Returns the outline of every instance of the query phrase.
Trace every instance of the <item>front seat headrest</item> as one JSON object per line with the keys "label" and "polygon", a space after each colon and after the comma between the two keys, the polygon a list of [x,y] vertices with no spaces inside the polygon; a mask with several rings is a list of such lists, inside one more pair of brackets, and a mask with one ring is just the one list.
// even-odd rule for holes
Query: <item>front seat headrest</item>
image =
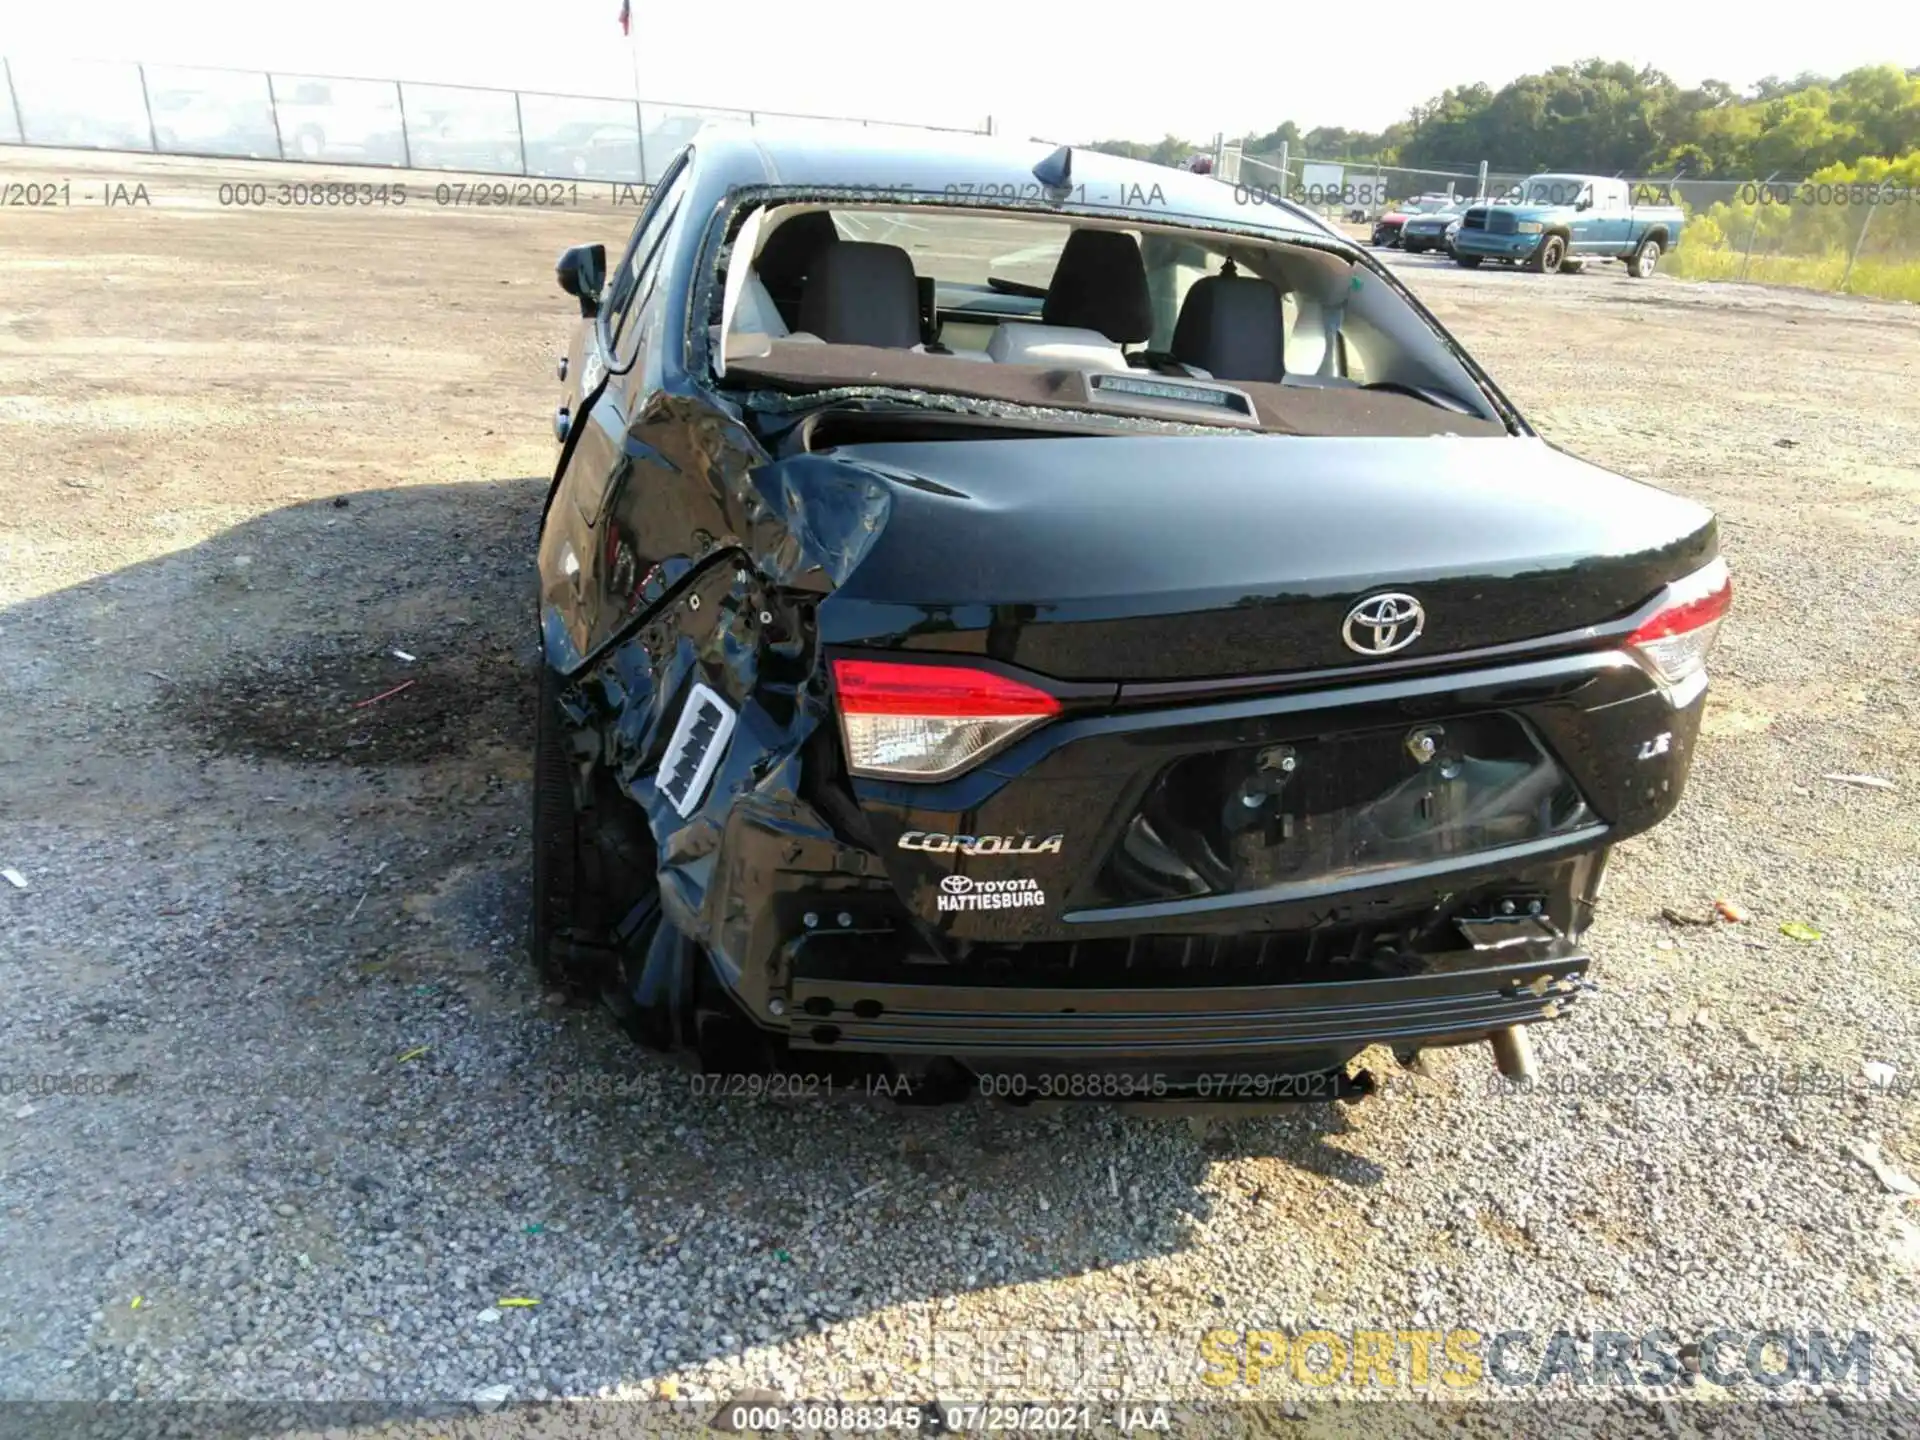
{"label": "front seat headrest", "polygon": [[839,235],[831,215],[825,211],[809,211],[793,217],[778,225],[767,237],[755,262],[755,269],[770,292],[777,296],[796,295],[820,253],[838,241]]}
{"label": "front seat headrest", "polygon": [[1050,282],[1040,318],[1048,325],[1097,330],[1118,344],[1141,343],[1151,338],[1152,310],[1143,259],[1137,241],[1130,235],[1115,231],[1080,229],[1069,233]]}
{"label": "front seat headrest", "polygon": [[830,343],[909,349],[921,343],[917,281],[908,252],[895,246],[841,240],[819,252],[808,275],[801,301],[799,329]]}
{"label": "front seat headrest", "polygon": [[1251,277],[1217,275],[1203,278],[1193,284],[1182,306],[1172,338],[1171,353],[1178,361],[1201,368],[1217,379],[1276,383],[1283,378],[1284,315],[1280,291],[1267,281]]}

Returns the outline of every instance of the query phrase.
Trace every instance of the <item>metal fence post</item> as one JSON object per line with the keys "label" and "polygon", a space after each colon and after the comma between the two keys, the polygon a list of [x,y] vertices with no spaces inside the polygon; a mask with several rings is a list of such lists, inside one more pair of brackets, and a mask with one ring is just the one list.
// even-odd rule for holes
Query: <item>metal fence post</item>
{"label": "metal fence post", "polygon": [[1839,288],[1842,293],[1848,292],[1851,273],[1855,265],[1877,204],[1868,203],[1860,229],[1848,260]]}
{"label": "metal fence post", "polygon": [[15,118],[17,130],[22,144],[27,143],[27,137],[23,114],[11,74],[10,60],[0,59],[0,64],[4,69],[10,103]]}
{"label": "metal fence post", "polygon": [[284,138],[277,107],[277,96],[271,71],[264,73],[269,101],[269,111],[275,132],[277,157],[281,160],[285,160]]}
{"label": "metal fence post", "polygon": [[401,123],[400,127],[403,150],[403,168],[412,170],[409,124],[404,101],[404,91],[401,81],[395,80],[396,100]]}
{"label": "metal fence post", "polygon": [[1489,163],[1484,159],[1479,163],[1475,198],[1476,202],[1483,202],[1487,195],[1487,184],[1489,172]]}
{"label": "metal fence post", "polygon": [[143,64],[137,64],[136,67],[142,92],[143,106],[147,117],[149,129],[150,147],[154,153],[159,153],[157,133],[152,114],[151,105]]}
{"label": "metal fence post", "polygon": [[1289,172],[1288,168],[1289,148],[1288,142],[1282,141],[1280,145],[1278,167],[1280,174],[1280,185],[1282,197],[1286,197],[1289,189]]}
{"label": "metal fence post", "polygon": [[516,130],[520,160],[520,173],[524,176],[529,173],[527,159],[520,91],[514,90],[514,96],[516,123]]}
{"label": "metal fence post", "polygon": [[1741,281],[1745,280],[1749,269],[1752,251],[1760,221],[1761,208],[1765,201],[1764,197],[1769,193],[1767,189],[1778,172],[1771,173],[1756,189],[1755,212],[1752,226],[1750,228],[1740,276]]}

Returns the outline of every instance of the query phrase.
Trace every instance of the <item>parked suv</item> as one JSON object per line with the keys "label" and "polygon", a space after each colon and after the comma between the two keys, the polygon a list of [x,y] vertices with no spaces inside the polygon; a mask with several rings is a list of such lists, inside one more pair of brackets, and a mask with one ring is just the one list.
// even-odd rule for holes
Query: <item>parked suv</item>
{"label": "parked suv", "polygon": [[1401,244],[1403,228],[1407,221],[1415,216],[1437,214],[1455,203],[1453,197],[1445,195],[1425,195],[1413,199],[1400,206],[1389,209],[1377,218],[1373,227],[1371,242],[1374,246],[1396,247]]}
{"label": "parked suv", "polygon": [[1449,236],[1456,224],[1464,215],[1468,201],[1454,199],[1435,209],[1408,216],[1401,228],[1400,247],[1408,253],[1414,254],[1437,250],[1451,251]]}

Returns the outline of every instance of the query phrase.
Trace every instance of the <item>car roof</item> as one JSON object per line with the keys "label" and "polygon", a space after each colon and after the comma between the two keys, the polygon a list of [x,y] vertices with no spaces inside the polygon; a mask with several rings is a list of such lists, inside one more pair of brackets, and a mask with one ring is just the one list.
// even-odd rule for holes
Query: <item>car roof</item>
{"label": "car roof", "polygon": [[[709,123],[692,139],[704,181],[732,190],[763,186],[871,190],[874,202],[934,195],[991,206],[998,200],[1037,202],[1046,199],[1033,170],[1059,146],[963,133],[916,130],[909,127],[865,127],[846,122],[779,121],[746,127],[733,122]],[[1159,218],[1284,231],[1320,238],[1341,233],[1302,208],[1205,175],[1074,147],[1071,152],[1072,207],[1136,210],[1144,222]]]}

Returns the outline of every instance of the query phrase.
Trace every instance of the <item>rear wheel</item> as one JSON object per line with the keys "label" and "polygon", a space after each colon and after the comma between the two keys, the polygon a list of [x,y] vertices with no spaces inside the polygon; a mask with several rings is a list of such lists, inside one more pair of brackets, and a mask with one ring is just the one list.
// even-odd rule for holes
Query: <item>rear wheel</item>
{"label": "rear wheel", "polygon": [[1474,269],[1480,266],[1484,257],[1460,254],[1456,251],[1453,258],[1456,264],[1463,268]]}
{"label": "rear wheel", "polygon": [[1540,273],[1553,274],[1559,271],[1566,252],[1566,242],[1561,236],[1549,234],[1545,237],[1529,263],[1529,268]]}
{"label": "rear wheel", "polygon": [[1656,239],[1648,238],[1643,240],[1629,258],[1627,264],[1628,274],[1634,278],[1649,278],[1656,272],[1662,248]]}
{"label": "rear wheel", "polygon": [[575,946],[587,899],[583,849],[583,826],[576,802],[571,768],[560,723],[558,680],[542,662],[535,727],[532,830],[533,859],[530,946],[535,963],[547,980],[579,996],[599,993],[599,978]]}

